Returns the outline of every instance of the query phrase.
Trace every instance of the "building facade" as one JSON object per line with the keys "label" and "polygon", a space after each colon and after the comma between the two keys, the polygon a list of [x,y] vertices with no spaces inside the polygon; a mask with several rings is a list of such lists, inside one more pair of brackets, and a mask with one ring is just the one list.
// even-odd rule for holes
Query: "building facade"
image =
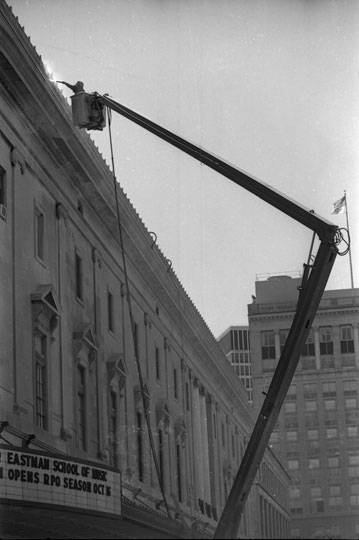
{"label": "building facade", "polygon": [[[358,396],[359,366],[359,344],[358,335],[359,313],[359,289],[325,291],[311,329],[295,374],[270,441],[271,447],[285,464],[293,480],[289,497],[292,519],[291,538],[357,538],[359,533],[359,419]],[[268,388],[292,322],[298,298],[298,288],[302,280],[283,276],[274,276],[266,280],[256,282],[256,300],[248,306],[248,311],[251,348],[254,408],[258,412],[264,400],[263,394]]]}
{"label": "building facade", "polygon": [[[233,375],[224,354],[125,194],[118,186],[119,224],[112,175],[88,134],[73,127],[70,105],[48,77],[42,61],[4,0],[0,0],[0,370],[1,389],[0,410],[1,449],[0,490],[3,536],[55,537],[61,521],[61,537],[76,537],[77,528],[90,537],[167,537],[210,537],[215,530],[255,420],[244,386]],[[239,536],[259,539],[265,529],[276,538],[287,538],[290,516],[286,494],[290,477],[269,449],[248,499]],[[258,517],[260,507],[267,521],[262,524]],[[129,523],[136,524],[136,532],[128,532]],[[146,533],[139,533],[140,524],[146,525]]]}

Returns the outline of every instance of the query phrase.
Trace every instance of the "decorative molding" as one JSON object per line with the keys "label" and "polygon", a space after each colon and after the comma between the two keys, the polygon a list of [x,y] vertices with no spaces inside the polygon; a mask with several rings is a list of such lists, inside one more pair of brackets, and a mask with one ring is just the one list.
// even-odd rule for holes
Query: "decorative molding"
{"label": "decorative molding", "polygon": [[170,420],[170,415],[167,403],[165,399],[160,399],[157,404],[156,407],[156,420],[158,427],[163,429],[164,433],[167,434],[168,432]]}
{"label": "decorative molding", "polygon": [[108,378],[108,385],[119,384],[119,389],[122,390],[125,384],[128,371],[125,361],[123,353],[117,353],[110,356],[106,363],[107,372]]}
{"label": "decorative molding", "polygon": [[72,439],[72,433],[71,435],[70,431],[63,427],[61,427],[60,434],[60,438],[65,441]]}
{"label": "decorative molding", "polygon": [[95,359],[97,358],[97,353],[99,346],[94,329],[93,325],[90,323],[81,323],[78,327],[73,333],[73,352],[76,360],[80,354],[83,350],[87,356],[89,367],[91,368]]}
{"label": "decorative molding", "polygon": [[35,292],[31,294],[32,318],[34,326],[38,323],[41,314],[45,319],[51,334],[54,332],[58,325],[60,314],[60,310],[57,298],[55,293],[54,288],[50,283],[46,285],[40,285]]}
{"label": "decorative molding", "polygon": [[174,431],[176,440],[180,442],[182,447],[185,447],[187,436],[187,429],[182,417],[178,417],[174,424]]}
{"label": "decorative molding", "polygon": [[93,246],[91,255],[92,259],[92,262],[95,263],[97,262],[100,269],[102,265],[102,258],[100,253],[96,247],[94,247]]}
{"label": "decorative molding", "polygon": [[56,217],[59,221],[61,219],[63,220],[65,225],[67,224],[68,214],[68,212],[63,203],[57,202],[55,208]]}
{"label": "decorative molding", "polygon": [[20,167],[21,174],[24,174],[25,170],[25,161],[23,157],[18,150],[15,147],[11,149],[10,154],[11,164],[14,168],[18,163]]}
{"label": "decorative molding", "polygon": [[149,329],[152,329],[152,322],[150,317],[147,312],[144,312],[144,323],[145,327],[149,326]]}
{"label": "decorative molding", "polygon": [[171,347],[169,341],[167,337],[164,337],[164,348],[166,351],[170,351],[171,349]]}

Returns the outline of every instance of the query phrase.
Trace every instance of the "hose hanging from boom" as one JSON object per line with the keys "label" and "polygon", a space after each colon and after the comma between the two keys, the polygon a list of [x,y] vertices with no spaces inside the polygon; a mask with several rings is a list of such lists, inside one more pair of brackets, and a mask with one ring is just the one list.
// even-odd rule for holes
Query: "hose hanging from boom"
{"label": "hose hanging from boom", "polygon": [[121,221],[119,209],[117,184],[114,161],[111,128],[111,117],[109,108],[107,107],[107,111],[109,131],[110,146],[112,166],[112,172],[113,176],[116,205],[117,218],[120,238],[121,249],[123,264],[127,299],[128,303],[131,328],[135,357],[139,379],[141,393],[143,406],[148,432],[151,449],[155,465],[157,475],[163,499],[169,519],[171,517],[164,490],[163,481],[155,449],[148,408],[148,399],[144,391],[144,386],[141,368],[139,360],[137,346],[135,336],[135,325],[133,315],[131,298],[129,290],[129,284],[124,246]]}

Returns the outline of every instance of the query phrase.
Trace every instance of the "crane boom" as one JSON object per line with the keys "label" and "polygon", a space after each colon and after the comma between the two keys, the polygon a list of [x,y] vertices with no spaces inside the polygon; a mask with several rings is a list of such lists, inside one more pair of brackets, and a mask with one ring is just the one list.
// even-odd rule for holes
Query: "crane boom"
{"label": "crane boom", "polygon": [[214,538],[237,538],[241,519],[247,498],[270,437],[297,366],[304,345],[320,302],[338,251],[336,246],[338,227],[315,214],[289,198],[232,165],[122,105],[107,96],[102,96],[96,93],[88,94],[82,90],[71,96],[74,123],[79,127],[89,129],[101,129],[104,125],[104,117],[101,113],[101,108],[105,106],[139,125],[237,184],[316,233],[321,241],[313,264],[306,265],[298,302],[292,325],[269,388],[253,430],[241,463],[215,532]]}

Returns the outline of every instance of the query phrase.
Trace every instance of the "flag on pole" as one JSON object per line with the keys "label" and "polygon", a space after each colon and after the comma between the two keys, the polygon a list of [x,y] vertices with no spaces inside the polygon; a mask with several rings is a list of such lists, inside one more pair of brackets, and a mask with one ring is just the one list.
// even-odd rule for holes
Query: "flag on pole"
{"label": "flag on pole", "polygon": [[334,214],[340,214],[345,212],[346,202],[346,198],[345,194],[342,198],[334,202],[334,207],[331,213]]}

